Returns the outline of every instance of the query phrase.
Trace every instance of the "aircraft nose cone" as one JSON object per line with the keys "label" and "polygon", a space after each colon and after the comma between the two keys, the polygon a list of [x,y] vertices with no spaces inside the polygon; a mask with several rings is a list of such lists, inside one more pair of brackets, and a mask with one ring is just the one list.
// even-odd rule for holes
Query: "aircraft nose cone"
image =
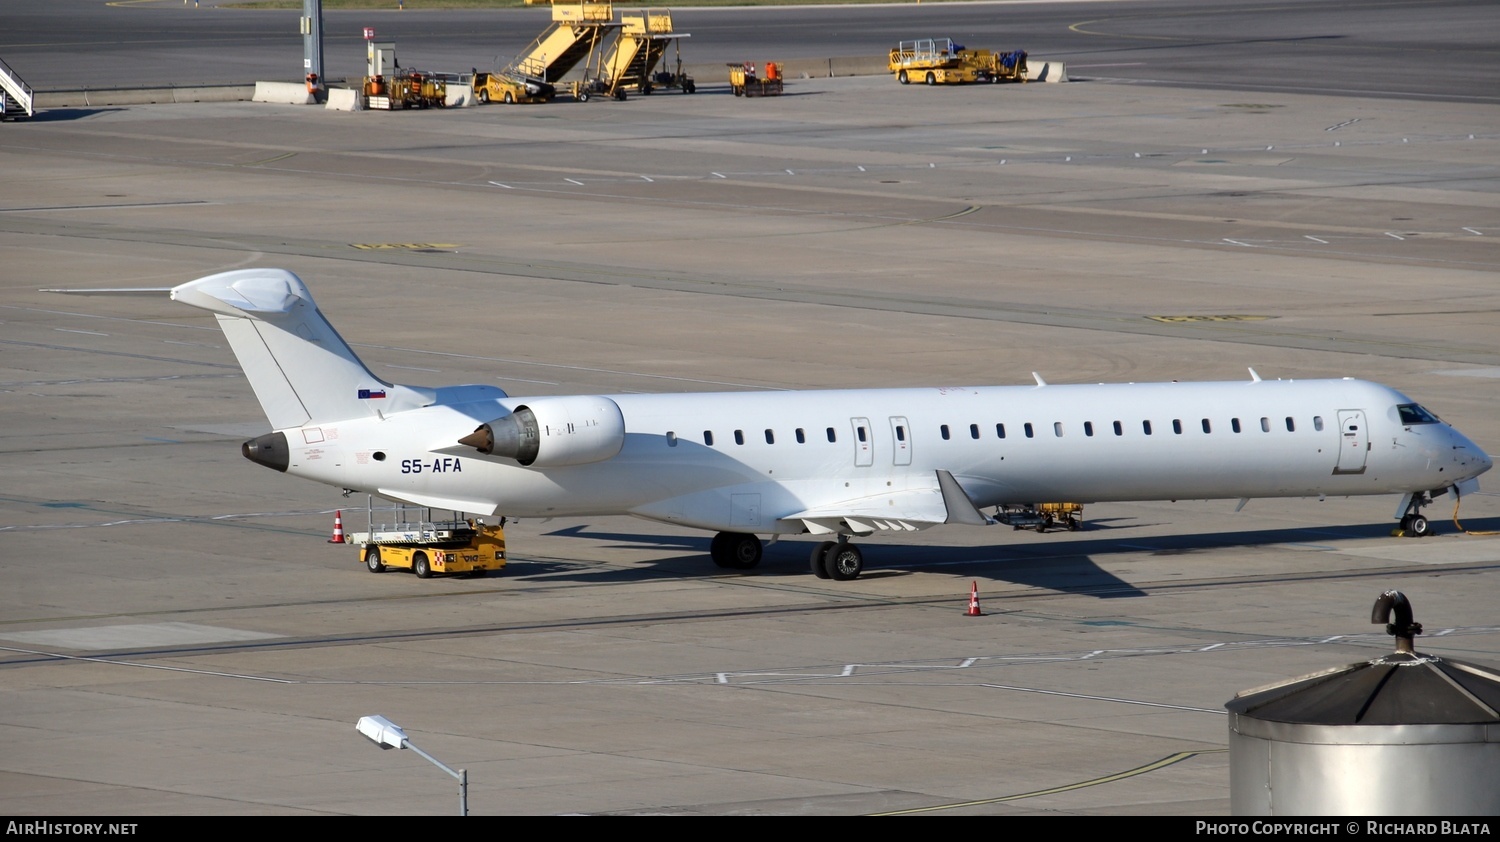
{"label": "aircraft nose cone", "polygon": [[1460,466],[1471,469],[1465,473],[1471,477],[1476,477],[1490,470],[1493,466],[1493,460],[1484,450],[1460,434],[1454,444],[1454,457]]}

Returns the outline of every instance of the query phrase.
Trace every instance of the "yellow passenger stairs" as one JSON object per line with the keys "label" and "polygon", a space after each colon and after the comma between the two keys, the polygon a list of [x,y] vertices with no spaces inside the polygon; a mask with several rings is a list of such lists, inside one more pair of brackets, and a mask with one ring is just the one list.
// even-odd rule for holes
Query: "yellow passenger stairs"
{"label": "yellow passenger stairs", "polygon": [[509,65],[500,71],[500,75],[523,81],[538,81],[554,85],[582,62],[585,66],[586,76],[598,56],[606,34],[620,25],[613,22],[612,2],[552,3],[552,23]]}
{"label": "yellow passenger stairs", "polygon": [[678,49],[675,71],[656,72],[669,46],[676,47],[679,39],[690,35],[674,32],[670,9],[645,9],[637,12],[622,12],[620,31],[600,62],[600,76],[605,85],[605,92],[619,99],[624,90],[636,90],[648,96],[656,88],[675,87],[692,94],[696,85],[682,72],[680,53]]}

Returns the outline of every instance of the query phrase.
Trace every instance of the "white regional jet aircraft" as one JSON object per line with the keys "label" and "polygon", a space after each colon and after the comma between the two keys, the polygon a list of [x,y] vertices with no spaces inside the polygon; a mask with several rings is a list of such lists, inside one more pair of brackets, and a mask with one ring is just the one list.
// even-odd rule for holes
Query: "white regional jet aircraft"
{"label": "white regional jet aircraft", "polygon": [[866,389],[861,390],[513,397],[487,384],[428,388],[389,384],[371,373],[326,320],[301,280],[289,271],[265,268],[220,273],[173,288],[171,298],[214,313],[275,431],[244,443],[242,453],[257,464],[331,485],[424,506],[488,515],[540,517],[622,514],[716,531],[710,555],[720,567],[750,569],[762,558],[761,534],[826,536],[813,553],[811,567],[819,577],[846,580],[859,576],[863,558],[849,536],[951,523],[994,524],[981,508],[1049,501],[1110,501],[1401,494],[1396,513],[1409,535],[1429,531],[1420,509],[1439,493],[1471,493],[1492,460],[1464,435],[1398,391],[1360,380],[1264,381],[1181,383],[1023,386]]}

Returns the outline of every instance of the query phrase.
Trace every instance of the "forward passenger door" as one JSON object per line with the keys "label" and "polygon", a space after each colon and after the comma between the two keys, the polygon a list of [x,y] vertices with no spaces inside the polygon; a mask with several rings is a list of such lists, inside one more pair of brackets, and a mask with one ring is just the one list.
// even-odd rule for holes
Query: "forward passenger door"
{"label": "forward passenger door", "polygon": [[1369,444],[1368,432],[1363,410],[1339,410],[1337,414],[1340,428],[1340,446],[1337,464],[1334,470],[1334,474],[1362,474],[1365,470]]}

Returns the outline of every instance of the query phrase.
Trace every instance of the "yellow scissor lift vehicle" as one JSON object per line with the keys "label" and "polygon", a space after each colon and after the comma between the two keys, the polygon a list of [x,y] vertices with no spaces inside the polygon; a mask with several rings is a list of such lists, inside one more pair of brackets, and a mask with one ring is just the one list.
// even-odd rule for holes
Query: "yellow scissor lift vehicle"
{"label": "yellow scissor lift vehicle", "polygon": [[[588,99],[587,82],[598,75],[597,62],[606,33],[621,26],[613,21],[613,7],[611,2],[552,3],[552,23],[512,62],[497,73],[475,73],[474,90],[482,102],[527,102],[550,101],[559,87],[568,87],[578,100]],[[585,65],[584,80],[561,86],[562,79],[581,63]]]}
{"label": "yellow scissor lift vehicle", "polygon": [[[637,12],[621,12],[621,29],[600,63],[601,92],[622,100],[626,90],[634,90],[649,96],[655,89],[676,88],[690,94],[695,92],[695,83],[682,69],[679,40],[690,35],[674,32],[670,9],[647,9]],[[657,70],[670,44],[676,51],[676,70]]]}
{"label": "yellow scissor lift vehicle", "polygon": [[481,520],[454,517],[447,520],[433,520],[431,510],[420,510],[426,516],[410,519],[404,506],[392,507],[390,523],[375,523],[375,509],[371,504],[368,532],[351,532],[349,541],[360,546],[359,560],[372,572],[379,573],[391,568],[410,569],[420,578],[428,578],[435,574],[456,574],[477,577],[503,569],[506,563],[503,517],[499,524],[487,525]]}
{"label": "yellow scissor lift vehicle", "polygon": [[1026,80],[1025,52],[1020,50],[1004,53],[996,53],[989,50],[970,50],[953,42],[950,38],[903,41],[889,53],[888,67],[902,85],[913,81],[922,82],[928,85],[994,82],[1009,79]]}

